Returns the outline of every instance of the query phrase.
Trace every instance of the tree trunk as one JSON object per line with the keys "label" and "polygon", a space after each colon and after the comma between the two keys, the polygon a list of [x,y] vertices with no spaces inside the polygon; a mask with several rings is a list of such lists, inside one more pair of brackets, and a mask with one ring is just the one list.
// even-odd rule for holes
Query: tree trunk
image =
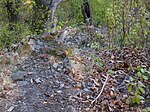
{"label": "tree trunk", "polygon": [[90,4],[90,0],[82,0],[82,6],[81,4],[82,14],[84,18],[84,23],[86,23],[88,25],[92,25],[92,13]]}
{"label": "tree trunk", "polygon": [[55,35],[57,33],[56,30],[56,26],[57,22],[56,24],[57,21],[54,17],[54,15],[56,11],[57,7],[59,4],[60,3],[64,0],[54,0],[50,8],[51,12],[49,16],[49,21],[48,22],[47,29],[51,29],[50,32],[50,34]]}

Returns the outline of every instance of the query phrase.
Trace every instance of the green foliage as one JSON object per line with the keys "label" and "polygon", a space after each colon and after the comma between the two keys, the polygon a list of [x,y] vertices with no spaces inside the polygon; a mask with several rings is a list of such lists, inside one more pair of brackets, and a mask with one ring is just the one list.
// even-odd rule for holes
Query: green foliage
{"label": "green foliage", "polygon": [[92,42],[88,44],[87,45],[87,46],[95,50],[99,50],[100,46],[98,42]]}
{"label": "green foliage", "polygon": [[31,26],[31,30],[33,33],[40,34],[45,30],[46,24],[46,23],[48,19],[49,10],[45,7],[43,6],[39,6],[38,4],[34,4],[33,6],[31,20],[30,19],[30,24],[29,25]]}
{"label": "green foliage", "polygon": [[6,25],[0,28],[0,48],[4,49],[4,48],[8,47],[13,43],[15,42],[15,37],[16,39],[15,34],[15,32],[13,31],[9,31],[8,26],[9,25]]}
{"label": "green foliage", "polygon": [[110,3],[112,4],[107,8],[106,13],[105,20],[106,18],[108,28],[110,41],[108,42],[114,46],[121,46],[119,47],[127,46],[131,46],[144,47],[149,46],[150,43],[148,42],[149,38],[149,30],[147,29],[149,25],[149,20],[146,18],[150,17],[148,15],[148,11],[145,6],[146,6],[146,1],[142,0],[137,1],[139,2],[127,0],[114,0]]}
{"label": "green foliage", "polygon": [[142,83],[147,80],[148,80],[148,75],[150,75],[150,71],[148,71],[142,68],[143,67],[137,67],[139,68],[135,68],[135,69],[137,72],[136,76],[133,78],[134,77],[130,77],[130,80],[127,85],[128,89],[129,94],[130,93],[133,93],[132,99],[132,103],[135,103],[140,104],[142,100],[143,102],[144,99],[143,94],[145,94],[145,88],[146,86]]}
{"label": "green foliage", "polygon": [[99,57],[97,57],[97,56],[92,54],[91,57],[94,63],[97,67],[102,68],[104,64],[103,60]]}
{"label": "green foliage", "polygon": [[[21,40],[23,38],[29,35],[31,35],[31,30],[30,32],[28,23],[26,23],[26,19],[24,18],[28,18],[26,16],[29,12],[30,6],[26,7],[27,4],[23,4],[29,0],[23,0],[23,2],[24,3],[20,4],[18,2],[11,0],[5,1],[7,0],[1,0],[0,3],[0,15],[1,13],[0,20],[1,24],[0,25],[0,48],[5,49],[5,48],[9,48],[12,44],[17,42]],[[8,8],[9,8],[13,11],[15,12],[13,12],[9,11]],[[6,4],[12,4],[7,6],[6,5]]]}
{"label": "green foliage", "polygon": [[83,20],[82,14],[81,11],[81,0],[68,0],[66,1],[61,3],[58,8],[56,12],[56,14],[58,18],[58,25],[63,26],[76,26],[80,24]]}
{"label": "green foliage", "polygon": [[92,11],[93,19],[93,24],[97,26],[98,24],[98,26],[105,25],[106,25],[107,21],[106,19],[106,15],[108,7],[110,7],[110,6],[112,2],[112,0],[93,0],[89,1],[91,2]]}
{"label": "green foliage", "polygon": [[94,60],[94,62],[97,66],[101,68],[103,66],[103,62],[99,57],[95,57]]}
{"label": "green foliage", "polygon": [[[11,44],[15,43],[19,41],[23,38],[29,35],[36,33],[38,33],[41,28],[41,22],[37,22],[39,23],[37,25],[36,23],[35,21],[37,21],[36,19],[40,19],[33,13],[34,0],[22,0],[22,2],[19,2],[11,0],[1,0],[0,3],[0,24],[0,48],[5,49],[3,48],[8,48],[12,45]],[[36,27],[34,27],[34,25],[35,23],[36,25]],[[34,15],[35,17],[35,19],[33,17]],[[34,23],[33,25],[33,19],[34,21]],[[9,4],[11,5],[6,5]]]}
{"label": "green foliage", "polygon": [[9,48],[12,44],[17,42],[23,38],[27,37],[27,36],[31,35],[31,31],[28,30],[27,26],[22,26],[22,24],[18,23],[19,24],[14,24],[13,30],[9,30],[9,24],[1,24],[0,31],[0,48],[4,49],[5,48]]}

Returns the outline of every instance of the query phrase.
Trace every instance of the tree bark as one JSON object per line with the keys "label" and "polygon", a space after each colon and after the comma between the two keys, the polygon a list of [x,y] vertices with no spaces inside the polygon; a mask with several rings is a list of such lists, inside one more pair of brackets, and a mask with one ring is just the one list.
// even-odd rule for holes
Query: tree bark
{"label": "tree bark", "polygon": [[92,25],[92,13],[90,4],[90,0],[82,0],[82,6],[81,4],[82,14],[84,18],[84,23],[86,23],[88,25]]}
{"label": "tree bark", "polygon": [[60,3],[64,0],[54,0],[52,3],[52,5],[50,7],[51,12],[48,18],[49,18],[48,23],[47,27],[46,25],[47,29],[51,29],[50,34],[52,35],[56,35],[57,33],[56,29],[57,21],[54,17],[54,15],[56,11],[57,7],[59,4]]}

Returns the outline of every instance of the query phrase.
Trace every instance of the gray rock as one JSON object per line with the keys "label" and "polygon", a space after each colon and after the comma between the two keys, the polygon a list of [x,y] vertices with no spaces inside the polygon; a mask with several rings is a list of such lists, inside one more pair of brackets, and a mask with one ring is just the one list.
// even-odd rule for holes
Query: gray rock
{"label": "gray rock", "polygon": [[21,87],[25,86],[29,83],[26,81],[18,81],[17,84]]}
{"label": "gray rock", "polygon": [[58,68],[57,71],[60,72],[63,70],[60,68]]}
{"label": "gray rock", "polygon": [[11,77],[13,81],[23,81],[25,77],[25,76],[24,72],[20,71],[18,71],[13,73],[12,73]]}
{"label": "gray rock", "polygon": [[77,112],[77,111],[73,106],[69,105],[66,110],[65,112]]}
{"label": "gray rock", "polygon": [[5,112],[5,110],[6,102],[0,102],[0,112]]}
{"label": "gray rock", "polygon": [[57,90],[56,92],[60,94],[62,93],[62,90]]}
{"label": "gray rock", "polygon": [[10,112],[5,110],[7,109],[13,105],[9,100],[5,99],[4,99],[0,101],[0,112]]}
{"label": "gray rock", "polygon": [[54,63],[53,66],[55,69],[58,67],[58,63]]}

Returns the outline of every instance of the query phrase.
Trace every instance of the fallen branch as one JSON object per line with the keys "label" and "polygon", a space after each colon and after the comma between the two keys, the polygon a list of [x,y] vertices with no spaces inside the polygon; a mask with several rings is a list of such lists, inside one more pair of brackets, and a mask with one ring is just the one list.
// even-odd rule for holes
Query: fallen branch
{"label": "fallen branch", "polygon": [[101,95],[107,82],[108,79],[108,75],[110,74],[107,74],[105,81],[100,92],[96,98],[91,102],[90,106],[91,108],[91,106]]}

